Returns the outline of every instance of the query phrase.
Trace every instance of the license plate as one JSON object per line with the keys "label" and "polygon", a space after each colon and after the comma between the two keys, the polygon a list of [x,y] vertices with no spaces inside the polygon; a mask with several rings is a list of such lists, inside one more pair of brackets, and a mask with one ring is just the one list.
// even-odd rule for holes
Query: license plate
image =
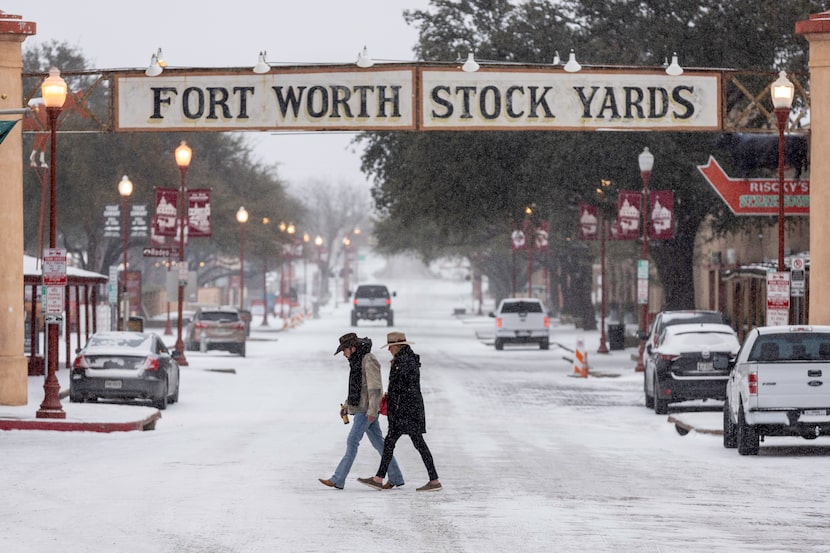
{"label": "license plate", "polygon": [[104,383],[104,387],[107,389],[121,389],[122,387],[122,381],[118,380],[106,380]]}
{"label": "license plate", "polygon": [[697,370],[700,371],[710,371],[714,370],[714,363],[712,362],[704,362],[700,361],[698,362],[697,363]]}
{"label": "license plate", "polygon": [[810,410],[805,410],[802,412],[802,416],[808,416],[817,417],[826,416],[827,412],[827,410],[823,409],[814,409]]}

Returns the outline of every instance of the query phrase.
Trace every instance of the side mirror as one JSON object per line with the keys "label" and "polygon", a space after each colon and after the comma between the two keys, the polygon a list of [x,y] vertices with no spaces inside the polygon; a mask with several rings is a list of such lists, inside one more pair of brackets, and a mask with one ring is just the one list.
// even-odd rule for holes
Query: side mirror
{"label": "side mirror", "polygon": [[642,330],[637,332],[637,336],[639,340],[643,340],[644,341],[648,339],[648,332],[646,331],[642,331]]}
{"label": "side mirror", "polygon": [[396,297],[397,293],[396,295],[396,291],[393,291],[392,293],[392,297]]}
{"label": "side mirror", "polygon": [[173,359],[178,359],[182,357],[181,351],[173,349],[175,350],[172,350],[171,355]]}
{"label": "side mirror", "polygon": [[646,353],[649,355],[653,354],[652,353],[652,344],[647,344],[646,347]]}

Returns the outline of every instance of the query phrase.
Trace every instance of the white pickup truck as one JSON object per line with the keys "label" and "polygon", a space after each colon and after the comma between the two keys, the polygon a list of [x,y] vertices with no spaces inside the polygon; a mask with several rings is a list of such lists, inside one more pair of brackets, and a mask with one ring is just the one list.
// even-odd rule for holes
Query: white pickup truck
{"label": "white pickup truck", "polygon": [[538,343],[540,349],[549,350],[549,337],[550,321],[544,306],[540,300],[533,298],[509,298],[501,301],[495,312],[489,314],[495,318],[495,339],[494,344],[496,350],[502,350],[505,343],[511,342],[518,343]]}
{"label": "white pickup truck", "polygon": [[726,448],[737,448],[740,455],[757,455],[764,436],[800,436],[808,440],[830,433],[830,326],[790,326],[760,327],[751,331],[746,338],[736,359],[727,382],[727,395],[723,411],[723,443]]}

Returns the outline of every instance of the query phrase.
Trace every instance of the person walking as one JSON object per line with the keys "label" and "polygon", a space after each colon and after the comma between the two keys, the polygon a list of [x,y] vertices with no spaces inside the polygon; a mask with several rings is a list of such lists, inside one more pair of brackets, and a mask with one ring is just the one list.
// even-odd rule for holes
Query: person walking
{"label": "person walking", "polygon": [[386,346],[393,355],[388,382],[387,405],[388,431],[384,441],[384,446],[380,465],[375,476],[370,478],[358,478],[359,482],[377,490],[384,489],[383,480],[388,469],[391,474],[394,448],[399,438],[404,434],[408,434],[415,448],[420,454],[429,476],[429,482],[415,491],[441,491],[442,487],[434,464],[432,455],[423,437],[426,432],[426,422],[424,402],[420,387],[420,357],[411,348],[412,343],[407,341],[405,334],[401,332],[389,332]]}
{"label": "person walking", "polygon": [[[353,423],[346,441],[346,452],[330,478],[318,480],[324,485],[332,488],[343,489],[348,474],[356,457],[357,451],[364,434],[368,436],[371,444],[381,454],[384,449],[384,440],[378,417],[383,387],[379,361],[371,351],[372,343],[369,338],[360,338],[354,333],[349,333],[340,337],[335,356],[342,351],[349,364],[348,396],[340,412],[341,418],[349,414],[353,415]],[[404,485],[404,478],[395,459],[389,459],[389,481],[381,486],[387,489]]]}

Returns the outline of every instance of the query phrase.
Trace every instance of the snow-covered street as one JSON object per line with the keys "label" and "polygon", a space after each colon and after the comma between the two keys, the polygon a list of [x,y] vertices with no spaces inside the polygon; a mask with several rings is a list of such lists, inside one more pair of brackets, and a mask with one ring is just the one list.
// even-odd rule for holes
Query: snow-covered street
{"label": "snow-covered street", "polygon": [[[433,278],[422,272],[378,267],[371,278],[394,289],[395,327],[361,322],[356,332],[373,340],[386,382],[390,354],[382,348],[388,330],[403,330],[421,357],[429,443],[445,490],[437,493],[415,493],[428,477],[419,456],[405,436],[395,450],[407,483],[404,487],[376,493],[354,480],[375,473],[380,458],[365,440],[343,491],[323,487],[316,479],[329,477],[344,452],[347,430],[337,413],[346,394],[348,366],[343,356],[333,357],[339,335],[349,331],[349,306],[340,302],[296,328],[274,333],[254,326],[246,359],[220,352],[187,352],[190,366],[182,369],[181,401],[165,410],[154,431],[111,433],[12,431],[0,433],[3,455],[0,552],[218,553],[380,551],[511,552],[828,552],[830,494],[825,486],[830,440],[768,439],[758,457],[743,457],[723,447],[719,435],[694,432],[682,437],[666,419],[643,407],[642,374],[633,372],[632,349],[597,355],[598,334],[555,323],[550,340],[570,348],[584,338],[593,376],[575,379],[565,349],[510,346],[497,353],[485,336],[492,331],[492,318],[472,315],[470,282]],[[711,401],[709,410],[688,415],[698,425],[720,428],[719,404]],[[455,308],[466,308],[467,316],[452,316]],[[41,385],[41,378],[30,378],[30,387]]]}

